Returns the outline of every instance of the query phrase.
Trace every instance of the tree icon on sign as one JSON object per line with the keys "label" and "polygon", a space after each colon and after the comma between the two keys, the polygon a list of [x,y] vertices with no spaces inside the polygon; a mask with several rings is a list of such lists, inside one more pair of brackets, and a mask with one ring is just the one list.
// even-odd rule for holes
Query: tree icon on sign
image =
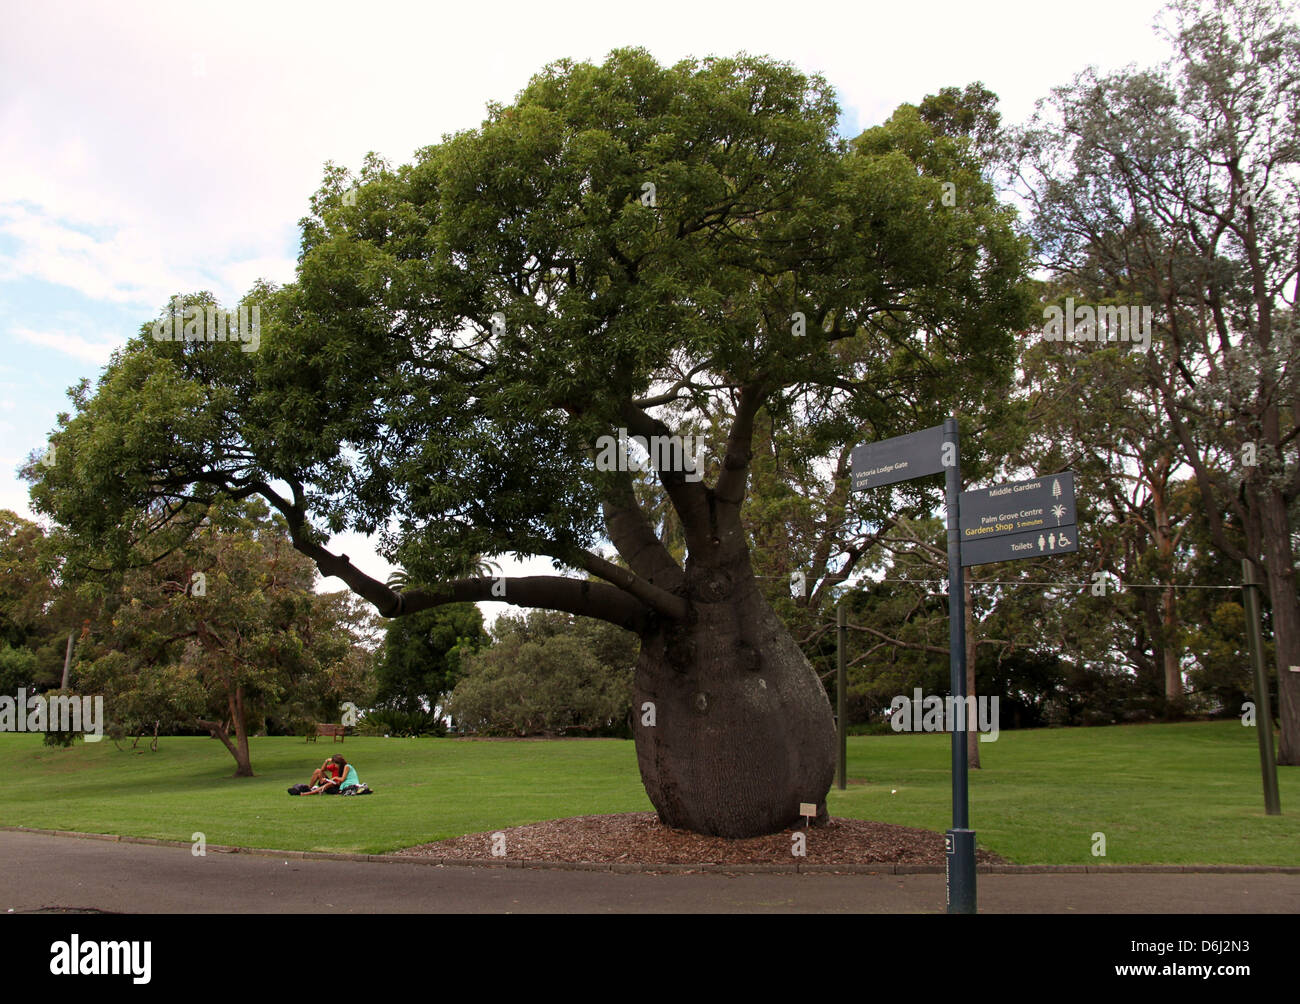
{"label": "tree icon on sign", "polygon": [[1052,489],[1052,494],[1054,498],[1059,498],[1062,494],[1062,490],[1060,484],[1059,479],[1054,479]]}
{"label": "tree icon on sign", "polygon": [[1059,504],[1052,507],[1051,511],[1057,520],[1058,527],[1065,511],[1065,507]]}

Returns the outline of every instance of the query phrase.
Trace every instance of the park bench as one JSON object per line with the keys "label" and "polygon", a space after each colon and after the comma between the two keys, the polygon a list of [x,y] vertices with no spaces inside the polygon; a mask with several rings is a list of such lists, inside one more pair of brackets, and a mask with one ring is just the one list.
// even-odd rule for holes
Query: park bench
{"label": "park bench", "polygon": [[315,735],[309,734],[307,737],[308,741],[315,742],[318,737],[323,736],[330,736],[334,737],[336,741],[344,741],[345,735],[345,726],[341,724],[317,723],[315,727]]}

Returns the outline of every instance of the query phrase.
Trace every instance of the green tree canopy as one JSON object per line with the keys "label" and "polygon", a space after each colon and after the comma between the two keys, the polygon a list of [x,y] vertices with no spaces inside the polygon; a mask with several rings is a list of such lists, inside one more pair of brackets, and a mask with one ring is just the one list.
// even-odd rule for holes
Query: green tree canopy
{"label": "green tree canopy", "polygon": [[475,604],[462,603],[433,608],[386,622],[385,637],[376,665],[376,705],[409,712],[440,707],[460,677],[463,659],[487,641],[481,614]]}

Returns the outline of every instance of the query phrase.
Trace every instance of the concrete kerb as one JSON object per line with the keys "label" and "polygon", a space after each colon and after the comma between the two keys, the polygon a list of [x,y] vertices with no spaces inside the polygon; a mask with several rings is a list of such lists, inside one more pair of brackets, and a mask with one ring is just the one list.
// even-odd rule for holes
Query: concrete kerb
{"label": "concrete kerb", "polygon": [[[307,860],[333,860],[458,867],[519,868],[637,873],[685,874],[698,873],[747,874],[775,873],[806,874],[945,874],[945,866],[884,863],[827,863],[815,862],[727,864],[718,863],[668,864],[613,862],[562,862],[520,859],[493,859],[285,850],[207,844],[207,852]],[[977,866],[977,874],[1078,874],[1137,873],[1300,874],[1300,866],[1199,864],[1187,865],[1031,865],[995,864]],[[182,848],[192,848],[192,842],[187,841],[5,825],[0,825],[0,830],[70,838]]]}

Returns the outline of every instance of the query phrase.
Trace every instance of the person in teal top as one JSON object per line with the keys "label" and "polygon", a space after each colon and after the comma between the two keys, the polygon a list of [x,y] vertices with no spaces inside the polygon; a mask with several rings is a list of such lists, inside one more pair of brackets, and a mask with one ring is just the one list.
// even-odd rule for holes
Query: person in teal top
{"label": "person in teal top", "polygon": [[321,786],[313,789],[305,794],[340,794],[343,790],[358,786],[359,781],[355,767],[349,764],[342,755],[334,755],[331,759],[338,769],[337,776],[328,780]]}

